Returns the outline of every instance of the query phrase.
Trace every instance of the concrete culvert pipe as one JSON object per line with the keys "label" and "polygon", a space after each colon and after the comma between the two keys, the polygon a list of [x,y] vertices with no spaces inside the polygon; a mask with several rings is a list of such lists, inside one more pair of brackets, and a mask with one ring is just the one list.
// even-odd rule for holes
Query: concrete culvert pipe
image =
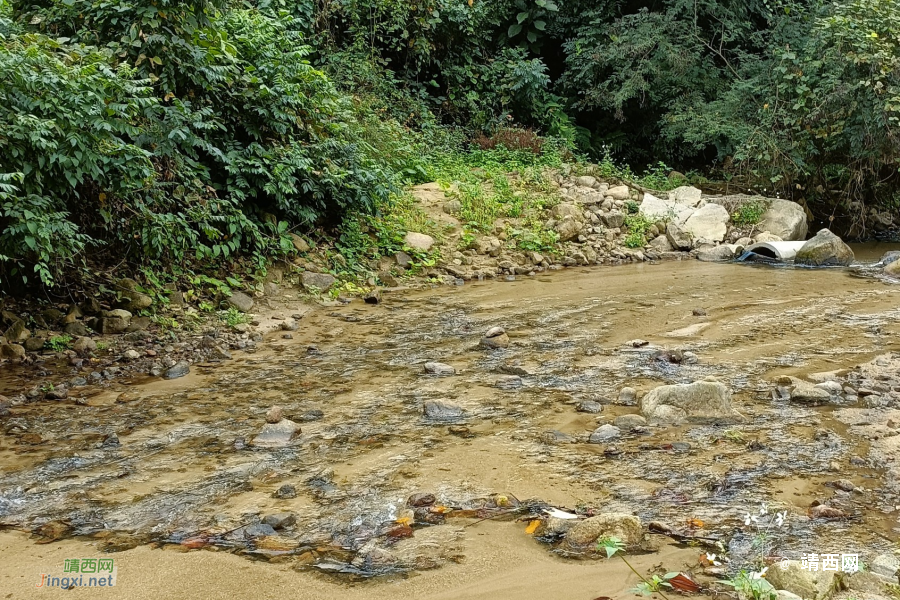
{"label": "concrete culvert pipe", "polygon": [[776,242],[764,242],[754,244],[746,248],[746,252],[751,252],[758,255],[781,261],[792,261],[798,252],[806,242],[804,241],[780,241]]}

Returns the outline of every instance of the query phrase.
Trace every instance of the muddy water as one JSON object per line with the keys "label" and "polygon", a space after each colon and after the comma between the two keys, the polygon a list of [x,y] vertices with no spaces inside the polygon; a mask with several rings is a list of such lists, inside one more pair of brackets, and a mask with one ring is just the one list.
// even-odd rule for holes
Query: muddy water
{"label": "muddy water", "polygon": [[[41,402],[13,407],[0,442],[0,522],[13,530],[49,532],[69,553],[116,551],[134,564],[186,570],[198,560],[147,547],[200,548],[207,568],[230,570],[235,559],[257,559],[244,582],[253,589],[270,577],[309,585],[314,597],[378,597],[401,590],[405,597],[483,597],[522,589],[518,571],[541,570],[522,597],[589,597],[585,588],[558,596],[560,580],[596,576],[596,595],[618,595],[635,583],[611,564],[564,558],[552,535],[536,539],[524,533],[526,522],[551,506],[584,513],[627,512],[703,541],[674,547],[668,537],[654,536],[660,551],[635,558],[640,568],[703,572],[696,559],[706,550],[729,553],[734,568],[751,563],[759,553],[743,517],[763,505],[790,513],[786,527],[769,532],[768,555],[797,558],[803,552],[860,554],[871,559],[896,541],[898,490],[882,464],[870,456],[868,441],[851,433],[830,407],[810,407],[772,398],[778,376],[841,372],[893,350],[900,328],[900,289],[860,271],[789,269],[690,262],[567,271],[544,276],[387,296],[381,305],[352,304],[319,309],[304,319],[305,329],[288,341],[273,333],[260,350],[225,365],[200,366],[187,378],[83,390],[87,402]],[[618,394],[627,385],[642,394],[660,384],[692,382],[711,375],[730,385],[746,425],[651,428],[605,444],[585,443],[596,426],[639,409]],[[275,403],[302,426],[302,433],[283,449],[258,449],[251,442]],[[249,539],[244,528],[280,511],[296,514],[296,524],[264,539]],[[425,401],[453,403],[466,411],[455,423],[433,422],[422,416]],[[20,553],[35,568],[45,559],[22,534],[4,534],[3,551]],[[850,519],[810,522],[805,511],[815,500],[840,505]],[[478,348],[480,335],[498,324],[510,334],[511,346],[503,351]],[[417,491],[435,494],[439,508],[410,515],[406,498]],[[659,349],[693,352],[697,362],[675,364],[653,358]],[[453,377],[433,377],[422,371],[426,361],[446,362],[458,370]],[[852,481],[860,491],[845,493],[827,485],[838,478]],[[575,411],[583,400],[604,405],[599,415]],[[295,487],[296,497],[273,497],[286,483]],[[21,576],[0,566],[0,576],[10,580]],[[454,595],[455,582],[465,580],[467,592]]]}

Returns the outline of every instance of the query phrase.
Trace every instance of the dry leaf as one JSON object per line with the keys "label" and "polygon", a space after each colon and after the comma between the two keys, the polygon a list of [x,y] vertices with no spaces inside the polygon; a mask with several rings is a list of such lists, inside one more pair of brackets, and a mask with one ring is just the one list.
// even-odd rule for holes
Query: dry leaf
{"label": "dry leaf", "polygon": [[525,533],[530,535],[534,533],[537,529],[541,523],[541,521],[537,519],[531,521],[527,528],[526,527]]}

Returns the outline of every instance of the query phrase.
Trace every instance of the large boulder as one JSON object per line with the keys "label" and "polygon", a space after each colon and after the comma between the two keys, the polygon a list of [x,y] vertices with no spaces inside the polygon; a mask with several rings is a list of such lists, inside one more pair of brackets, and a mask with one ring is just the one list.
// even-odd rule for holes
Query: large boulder
{"label": "large boulder", "polygon": [[803,241],[807,234],[807,220],[805,210],[797,203],[781,199],[769,199],[770,205],[756,226],[759,231],[767,231],[785,241]]}
{"label": "large boulder", "polygon": [[724,238],[727,231],[727,224],[730,218],[728,211],[722,205],[710,203],[698,209],[685,221],[683,229],[692,235],[694,239],[704,239],[712,241],[721,242]]}
{"label": "large boulder", "polygon": [[700,381],[689,384],[665,385],[656,388],[643,397],[640,402],[641,411],[651,424],[677,425],[686,422],[703,424],[708,423],[735,423],[745,421],[745,417],[736,411],[731,404],[732,393],[730,389],[722,383],[714,381]]}
{"label": "large boulder", "polygon": [[663,200],[645,192],[640,208],[640,213],[650,220],[655,221],[673,222],[680,225],[684,224],[693,214],[696,210],[689,205],[677,202],[674,200]]}
{"label": "large boulder", "polygon": [[669,223],[666,227],[666,236],[672,247],[677,250],[686,251],[691,249],[693,242],[692,236],[676,223]]}
{"label": "large boulder", "polygon": [[20,361],[24,359],[26,355],[26,352],[24,347],[18,344],[2,344],[0,347],[0,359],[4,359],[12,361]]}
{"label": "large boulder", "polygon": [[669,192],[669,199],[675,203],[687,205],[693,207],[698,207],[702,201],[702,193],[700,189],[692,186],[681,186]]}
{"label": "large boulder", "polygon": [[562,242],[570,241],[576,239],[584,226],[582,222],[577,220],[573,216],[566,215],[554,225],[554,229],[559,235]]}
{"label": "large boulder", "polygon": [[631,190],[628,186],[624,185],[610,187],[605,194],[615,200],[628,200],[631,196]]}
{"label": "large boulder", "polygon": [[822,229],[812,238],[805,243],[797,253],[795,257],[795,264],[815,266],[849,266],[855,258],[852,249],[836,235],[827,229]]}
{"label": "large boulder", "polygon": [[641,545],[643,538],[643,531],[640,519],[632,515],[621,513],[607,513],[594,516],[579,522],[569,528],[565,537],[565,545],[572,550],[578,550],[593,549],[597,541],[604,538],[613,537],[617,538],[627,547],[635,547]]}
{"label": "large boulder", "polygon": [[805,600],[827,600],[833,595],[835,591],[841,588],[844,574],[836,571],[813,571],[803,568],[801,561],[787,560],[772,566],[767,571],[766,578],[776,589],[785,590],[799,596]]}

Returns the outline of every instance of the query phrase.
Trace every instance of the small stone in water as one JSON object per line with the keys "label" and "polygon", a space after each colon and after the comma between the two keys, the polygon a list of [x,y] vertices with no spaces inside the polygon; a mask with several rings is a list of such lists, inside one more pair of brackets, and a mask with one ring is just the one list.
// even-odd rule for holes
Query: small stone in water
{"label": "small stone in water", "polygon": [[599,402],[591,401],[581,401],[576,406],[576,411],[579,412],[594,414],[602,412],[603,406]]}
{"label": "small stone in water", "polygon": [[173,379],[182,377],[186,375],[190,372],[190,368],[189,364],[185,361],[180,361],[175,364],[166,371],[163,378],[169,379]]}
{"label": "small stone in water", "polygon": [[291,484],[283,484],[273,495],[273,497],[281,499],[291,499],[296,498],[297,494],[295,486]]}
{"label": "small stone in water", "polygon": [[283,512],[285,513],[277,513],[268,515],[262,519],[262,523],[270,526],[274,529],[281,529],[292,526],[296,523],[296,516],[292,513]]}
{"label": "small stone in water", "polygon": [[266,414],[266,421],[273,424],[281,421],[284,416],[284,412],[282,406],[272,406]]}
{"label": "small stone in water", "polygon": [[324,412],[318,409],[314,409],[305,412],[297,418],[298,421],[305,422],[311,422],[321,420],[324,416]]}
{"label": "small stone in water", "polygon": [[446,364],[438,362],[427,362],[424,366],[425,373],[441,376],[447,376],[454,375],[456,372],[455,368]]}
{"label": "small stone in water", "polygon": [[259,524],[250,525],[244,528],[243,532],[245,538],[249,539],[276,535],[274,528],[270,525],[261,523]]}
{"label": "small stone in water", "polygon": [[413,507],[432,506],[436,501],[436,497],[430,493],[415,493],[410,496],[407,501],[407,505]]}

